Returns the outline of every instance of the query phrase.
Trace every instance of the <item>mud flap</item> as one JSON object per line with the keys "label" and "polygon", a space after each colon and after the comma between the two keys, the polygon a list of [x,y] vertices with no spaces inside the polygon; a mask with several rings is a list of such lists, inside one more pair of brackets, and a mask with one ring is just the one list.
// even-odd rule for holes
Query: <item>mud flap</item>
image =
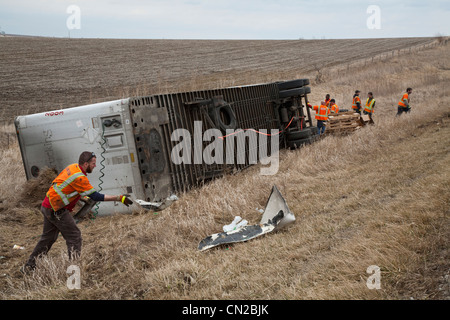
{"label": "mud flap", "polygon": [[289,209],[285,200],[276,186],[273,186],[271,194],[267,202],[266,207],[259,225],[252,225],[243,227],[239,229],[228,232],[217,233],[207,237],[200,242],[197,250],[204,251],[219,245],[247,241],[282,228],[295,221],[295,217]]}

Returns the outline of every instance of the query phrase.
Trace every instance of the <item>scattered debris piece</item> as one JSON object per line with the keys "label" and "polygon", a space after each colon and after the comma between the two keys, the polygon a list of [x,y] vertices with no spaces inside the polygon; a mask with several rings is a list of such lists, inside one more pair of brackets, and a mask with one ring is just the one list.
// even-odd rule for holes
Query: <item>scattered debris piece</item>
{"label": "scattered debris piece", "polygon": [[236,230],[214,234],[204,239],[199,243],[198,248],[201,252],[206,250],[222,244],[228,244],[238,242],[242,242],[247,241],[273,231],[283,218],[284,216],[284,212],[280,210],[279,214],[272,220],[265,224],[253,225],[249,226],[245,226]]}
{"label": "scattered debris piece", "polygon": [[284,216],[279,225],[276,226],[276,230],[283,228],[289,224],[293,223],[295,220],[295,216],[290,210],[285,200],[276,186],[273,186],[272,190],[266,205],[260,224],[268,223],[272,219],[277,215],[280,210],[284,211]]}
{"label": "scattered debris piece", "polygon": [[[271,194],[269,198],[262,218],[259,225],[255,225],[245,226],[228,231],[220,233],[217,233],[207,237],[200,242],[197,250],[204,251],[219,245],[247,241],[276,230],[278,230],[295,221],[295,217],[288,207],[286,202],[276,186],[273,186]],[[236,216],[233,221],[237,225],[236,220],[239,221]]]}
{"label": "scattered debris piece", "polygon": [[236,216],[232,222],[231,224],[223,226],[223,231],[226,232],[227,232],[239,229],[247,225],[248,223],[248,221],[244,219],[243,221],[240,216]]}
{"label": "scattered debris piece", "polygon": [[148,202],[143,200],[137,199],[136,198],[136,203],[137,203],[142,207],[147,210],[160,211],[165,209],[170,206],[173,202],[178,200],[178,198],[176,195],[172,195],[168,197],[163,201],[161,202]]}

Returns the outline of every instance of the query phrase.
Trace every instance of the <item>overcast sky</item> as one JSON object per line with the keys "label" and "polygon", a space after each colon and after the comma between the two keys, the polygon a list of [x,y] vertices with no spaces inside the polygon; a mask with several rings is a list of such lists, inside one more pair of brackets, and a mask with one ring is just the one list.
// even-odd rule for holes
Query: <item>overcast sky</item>
{"label": "overcast sky", "polygon": [[450,30],[450,0],[414,0],[408,1],[370,0],[343,0],[339,1],[323,0],[133,0],[0,0],[0,29],[8,34],[17,34],[58,37],[89,38],[179,39],[324,39],[404,37],[429,37],[439,34],[448,35]]}

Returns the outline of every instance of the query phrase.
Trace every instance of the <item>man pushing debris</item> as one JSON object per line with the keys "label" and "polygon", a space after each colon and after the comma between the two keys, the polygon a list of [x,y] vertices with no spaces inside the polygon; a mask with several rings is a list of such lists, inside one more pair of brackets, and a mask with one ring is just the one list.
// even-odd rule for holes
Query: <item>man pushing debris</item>
{"label": "man pushing debris", "polygon": [[36,265],[36,258],[41,255],[47,254],[50,249],[57,239],[60,231],[66,242],[70,260],[80,256],[82,239],[81,232],[77,226],[75,221],[70,213],[73,209],[81,196],[87,196],[95,201],[119,201],[128,206],[133,203],[127,196],[123,195],[114,196],[101,194],[92,187],[86,175],[92,172],[96,165],[96,155],[92,152],[85,151],[80,155],[78,163],[72,164],[66,167],[53,181],[41,205],[41,211],[44,217],[43,228],[43,232],[40,239],[22,270],[24,272],[35,269]]}

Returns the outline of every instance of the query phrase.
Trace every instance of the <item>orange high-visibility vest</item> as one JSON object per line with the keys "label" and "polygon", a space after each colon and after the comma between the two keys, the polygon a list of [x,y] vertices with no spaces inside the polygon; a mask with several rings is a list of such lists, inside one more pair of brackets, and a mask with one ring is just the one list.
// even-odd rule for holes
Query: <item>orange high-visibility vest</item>
{"label": "orange high-visibility vest", "polygon": [[402,98],[398,105],[402,107],[407,107],[407,104],[404,103],[405,99],[408,103],[409,105],[409,97],[408,93],[405,93]]}
{"label": "orange high-visibility vest", "polygon": [[324,105],[319,105],[321,106],[314,106],[314,111],[315,109],[316,113],[315,119],[318,120],[326,121],[328,120],[328,116],[330,113],[330,111],[328,107]]}
{"label": "orange high-visibility vest", "polygon": [[353,99],[352,109],[358,109],[357,104],[359,102],[361,106],[361,100],[359,96],[355,96]]}
{"label": "orange high-visibility vest", "polygon": [[339,113],[339,109],[338,105],[334,104],[331,106],[331,112],[334,113]]}
{"label": "orange high-visibility vest", "polygon": [[369,97],[366,102],[364,111],[365,111],[369,113],[374,113],[374,109],[375,99],[372,98],[369,102]]}
{"label": "orange high-visibility vest", "polygon": [[52,185],[48,191],[47,196],[54,211],[58,211],[68,205],[79,196],[87,196],[95,192],[95,190],[91,185],[86,175],[81,170],[78,164],[72,164],[67,167],[53,180]]}

